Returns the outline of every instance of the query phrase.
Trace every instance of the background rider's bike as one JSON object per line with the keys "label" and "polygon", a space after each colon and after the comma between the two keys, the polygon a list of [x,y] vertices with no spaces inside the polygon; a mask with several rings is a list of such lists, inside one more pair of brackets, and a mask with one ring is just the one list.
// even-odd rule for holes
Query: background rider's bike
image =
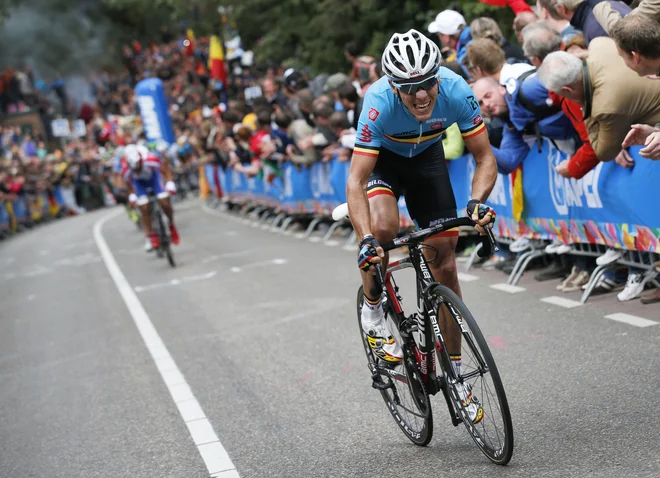
{"label": "background rider's bike", "polygon": [[127,202],[125,206],[129,219],[136,225],[136,226],[138,230],[142,230],[142,227],[141,216],[138,208],[134,207],[131,207]]}
{"label": "background rider's bike", "polygon": [[[357,303],[358,324],[372,379],[372,386],[379,390],[394,420],[408,438],[417,445],[425,446],[432,440],[433,420],[430,396],[442,392],[454,427],[463,422],[478,448],[494,463],[504,465],[511,460],[514,445],[512,421],[504,388],[494,360],[486,341],[471,313],[459,297],[450,289],[434,281],[428,265],[437,258],[437,251],[422,242],[428,237],[459,226],[475,226],[471,218],[458,218],[396,239],[382,246],[386,252],[407,245],[408,257],[389,264],[387,271],[384,275],[380,266],[376,266],[376,279],[383,286],[382,301],[389,327],[403,350],[403,360],[397,365],[388,364],[378,358],[370,348],[360,322],[363,297],[362,287],[358,290]],[[417,289],[417,311],[409,315],[404,314],[399,288],[394,280],[393,273],[410,266],[415,269]],[[462,364],[460,376],[455,373],[445,342],[447,323],[461,331],[461,348]],[[468,415],[467,407],[463,403],[466,387],[470,388],[483,407],[483,417],[475,425]],[[495,245],[492,233],[489,228],[487,236],[483,236],[483,255],[489,255]],[[425,259],[424,250],[429,254],[435,251],[435,257]]]}
{"label": "background rider's bike", "polygon": [[150,211],[153,231],[159,237],[159,247],[156,251],[158,257],[161,258],[166,256],[170,265],[174,267],[176,266],[171,245],[170,233],[167,218],[157,198],[149,191],[149,202],[148,206]]}

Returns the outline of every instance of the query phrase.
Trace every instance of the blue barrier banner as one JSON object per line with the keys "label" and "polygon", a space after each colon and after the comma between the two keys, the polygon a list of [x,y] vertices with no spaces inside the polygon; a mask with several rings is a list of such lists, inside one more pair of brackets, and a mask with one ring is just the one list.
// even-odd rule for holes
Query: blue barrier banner
{"label": "blue barrier banner", "polygon": [[350,161],[341,162],[335,159],[331,163],[330,180],[330,184],[334,192],[333,202],[335,206],[333,208],[338,205],[346,202],[346,186],[348,177],[350,170]]}
{"label": "blue barrier banner", "polygon": [[18,222],[24,222],[25,220],[30,218],[30,213],[28,207],[27,202],[24,197],[19,196],[17,200],[12,203],[13,204],[14,214]]}
{"label": "blue barrier banner", "polygon": [[313,200],[310,206],[313,212],[319,214],[327,214],[331,213],[331,204],[334,198],[334,191],[330,179],[330,163],[326,162],[315,162],[310,167],[310,184]]}
{"label": "blue barrier banner", "polygon": [[314,200],[311,185],[311,177],[310,168],[302,166],[298,167],[288,162],[283,165],[282,174],[283,172],[283,193],[282,197],[283,201],[284,211],[291,213],[307,213],[313,211],[312,207]]}
{"label": "blue barrier banner", "polygon": [[43,191],[40,195],[42,200],[42,215],[50,216],[50,204],[48,195],[44,192]]}
{"label": "blue barrier banner", "polygon": [[146,136],[149,142],[165,142],[172,145],[176,141],[169,112],[168,102],[165,94],[162,81],[156,78],[149,78],[139,82],[136,86],[135,91]]}
{"label": "blue barrier banner", "polygon": [[9,229],[10,225],[10,217],[8,212],[5,206],[4,201],[0,201],[0,231],[3,231]]}
{"label": "blue barrier banner", "polygon": [[[660,180],[660,168],[657,163],[641,157],[638,153],[641,147],[631,148],[630,153],[635,160],[634,168],[622,168],[613,161],[600,164],[580,180],[564,178],[555,171],[555,166],[568,157],[548,140],[544,140],[542,152],[533,147],[522,165],[522,174],[524,207],[521,222],[513,220],[511,176],[500,175],[488,201],[498,212],[496,228],[499,235],[514,238],[524,235],[531,238],[550,239],[558,237],[566,243],[586,243],[601,244],[617,248],[660,253],[660,213],[650,200]],[[475,164],[471,156],[465,156],[449,162],[448,166],[459,210],[469,199]]]}
{"label": "blue barrier banner", "polygon": [[56,203],[60,206],[62,206],[66,204],[61,190],[60,187],[55,187],[54,191],[54,195]]}
{"label": "blue barrier banner", "polygon": [[[622,168],[613,161],[600,164],[580,180],[563,178],[555,170],[556,165],[568,157],[550,141],[544,139],[541,152],[534,146],[522,166],[522,193],[524,204],[521,222],[513,218],[513,189],[511,176],[499,174],[488,201],[497,211],[496,233],[503,237],[517,238],[523,235],[531,238],[546,239],[560,238],[564,243],[595,243],[617,248],[660,253],[660,213],[654,203],[654,191],[660,181],[660,164],[638,156],[640,147],[631,148],[630,152],[635,161],[634,168]],[[336,158],[326,163],[319,162],[309,167],[299,167],[287,162],[282,167],[282,177],[264,178],[261,186],[232,171],[226,173],[226,188],[233,198],[252,199],[290,213],[313,213],[329,215],[334,207],[346,200],[345,189],[351,162],[340,163]],[[472,183],[476,166],[471,154],[447,162],[459,214],[465,215],[464,208],[471,196]],[[402,197],[399,201],[401,224],[404,228],[413,225]]]}

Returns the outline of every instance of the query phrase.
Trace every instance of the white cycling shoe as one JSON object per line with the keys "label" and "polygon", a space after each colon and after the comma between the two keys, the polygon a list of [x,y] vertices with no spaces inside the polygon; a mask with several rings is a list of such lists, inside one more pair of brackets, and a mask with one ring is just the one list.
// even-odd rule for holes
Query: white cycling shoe
{"label": "white cycling shoe", "polygon": [[456,383],[455,386],[457,392],[461,400],[463,406],[473,424],[477,424],[483,419],[484,411],[477,397],[473,394],[471,385],[467,383]]}
{"label": "white cycling shoe", "polygon": [[403,354],[399,345],[388,329],[387,322],[383,315],[376,314],[372,317],[369,317],[370,314],[363,309],[361,316],[361,325],[363,330],[366,335],[368,344],[376,356],[388,363],[395,364],[400,362],[403,358]]}

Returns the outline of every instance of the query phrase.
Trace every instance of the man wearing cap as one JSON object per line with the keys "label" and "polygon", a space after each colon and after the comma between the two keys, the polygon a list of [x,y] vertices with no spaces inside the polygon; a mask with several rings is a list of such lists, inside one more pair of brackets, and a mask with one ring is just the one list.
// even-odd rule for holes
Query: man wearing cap
{"label": "man wearing cap", "polygon": [[429,33],[437,33],[443,46],[442,51],[443,56],[447,62],[456,61],[461,63],[467,53],[467,45],[472,41],[471,32],[463,16],[458,12],[454,10],[444,10],[437,15],[435,20],[428,27]]}

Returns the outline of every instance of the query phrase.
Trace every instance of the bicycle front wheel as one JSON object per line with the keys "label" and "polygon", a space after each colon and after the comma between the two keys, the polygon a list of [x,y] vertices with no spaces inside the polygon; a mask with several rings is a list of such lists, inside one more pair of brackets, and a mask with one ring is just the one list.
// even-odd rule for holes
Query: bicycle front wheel
{"label": "bicycle front wheel", "polygon": [[[505,465],[511,460],[514,444],[512,421],[505,391],[495,362],[484,337],[473,316],[460,298],[451,289],[436,283],[428,290],[439,320],[444,315],[451,318],[457,330],[461,332],[461,372],[458,377],[451,368],[449,355],[447,349],[436,346],[438,361],[444,370],[449,395],[455,411],[463,422],[476,444],[487,457],[496,464]],[[479,403],[483,409],[483,417],[475,424],[469,417],[466,409],[462,404],[462,398],[458,389],[461,384],[465,395],[465,384],[471,389],[473,402]],[[448,330],[443,330],[443,335],[447,338]]]}
{"label": "bicycle front wheel", "polygon": [[357,301],[357,315],[360,334],[375,388],[379,388],[388,409],[397,424],[407,437],[416,445],[425,446],[431,441],[433,433],[433,421],[430,402],[422,381],[421,375],[415,359],[414,352],[403,343],[397,329],[391,325],[392,332],[404,351],[404,359],[397,365],[385,364],[374,354],[369,345],[361,324],[361,312],[364,299],[363,288],[359,287]]}

